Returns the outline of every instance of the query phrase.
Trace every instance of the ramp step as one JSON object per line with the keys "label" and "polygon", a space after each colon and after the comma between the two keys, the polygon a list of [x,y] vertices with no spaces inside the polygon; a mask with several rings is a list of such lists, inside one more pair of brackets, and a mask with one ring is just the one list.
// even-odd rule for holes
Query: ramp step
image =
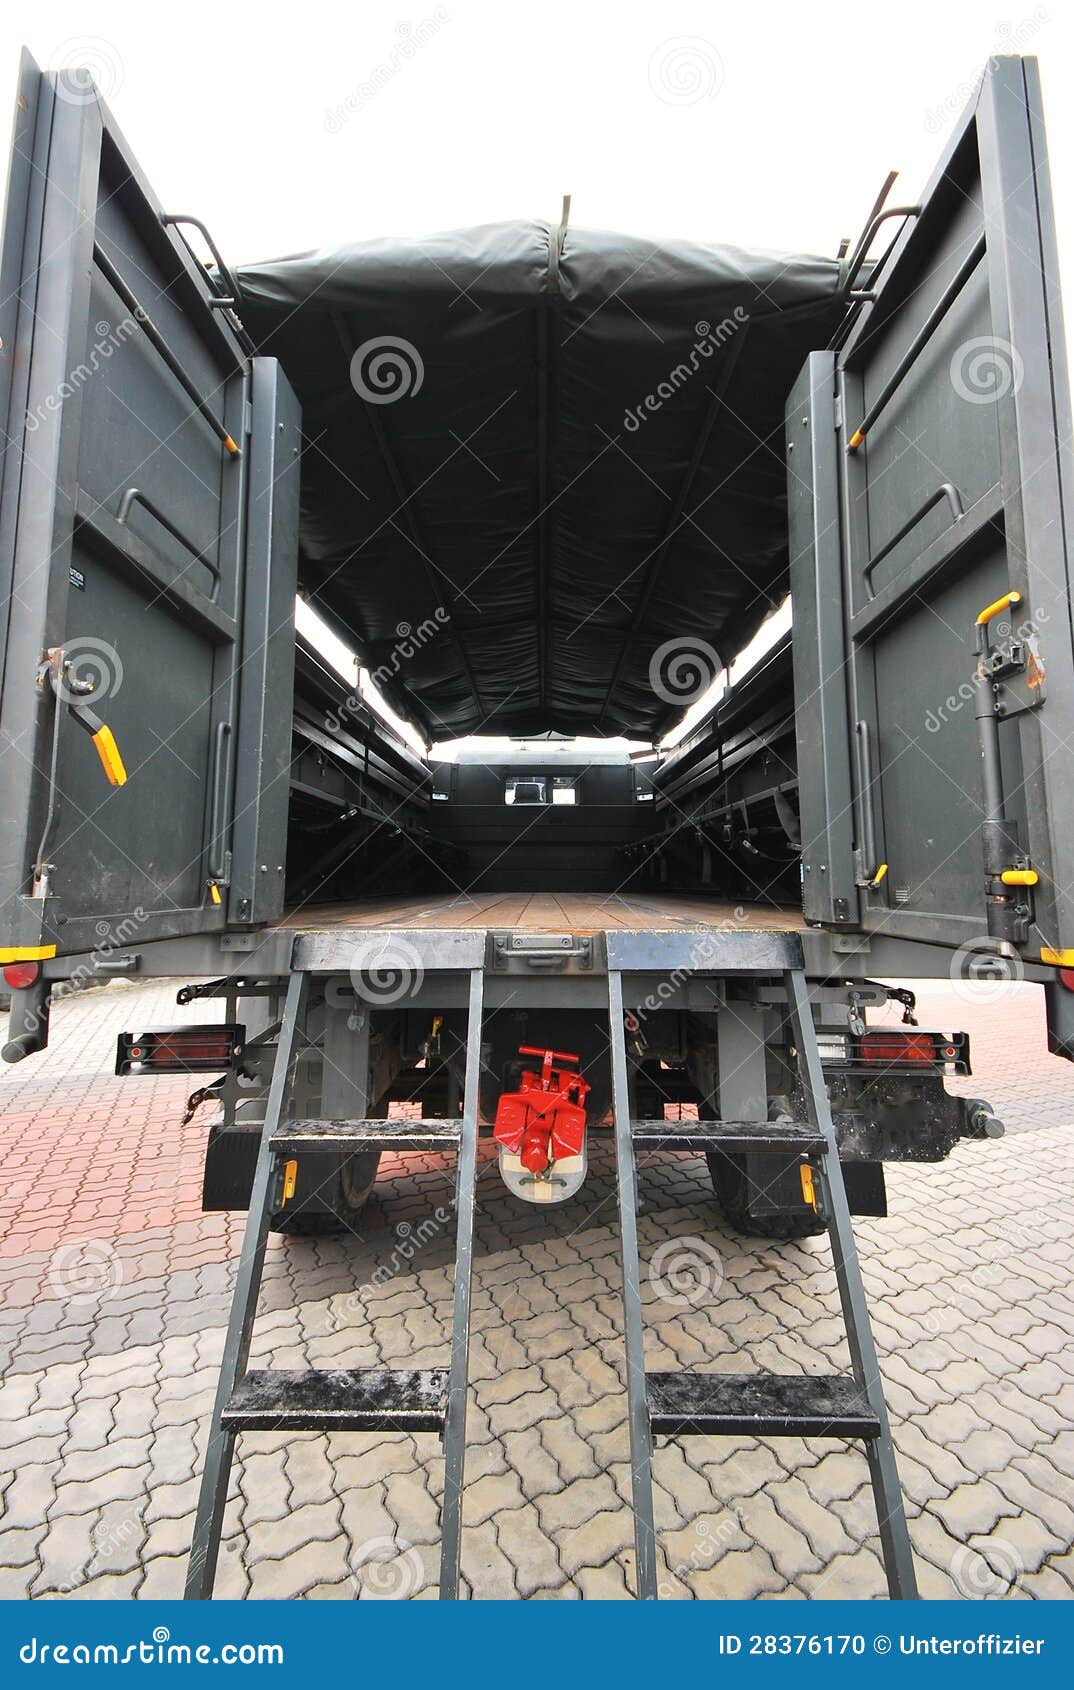
{"label": "ramp step", "polygon": [[334,1151],[353,1153],[376,1150],[450,1150],[457,1147],[461,1138],[461,1118],[416,1119],[297,1120],[282,1124],[273,1132],[272,1147],[278,1155],[296,1155],[300,1153]]}
{"label": "ramp step", "polygon": [[666,1435],[737,1434],[776,1436],[841,1436],[870,1439],[879,1435],[880,1425],[861,1386],[849,1376],[692,1374],[653,1372],[646,1376],[647,1398],[652,1432]]}
{"label": "ramp step", "polygon": [[769,1152],[785,1151],[791,1154],[821,1154],[826,1147],[825,1136],[810,1124],[798,1122],[671,1121],[655,1119],[635,1121],[632,1125],[632,1138],[636,1149],[696,1150],[700,1152],[721,1151],[726,1153]]}
{"label": "ramp step", "polygon": [[275,1430],[300,1431],[365,1430],[442,1431],[446,1413],[448,1375],[446,1368],[414,1371],[364,1370],[253,1370],[238,1383],[221,1417],[221,1426],[228,1431]]}

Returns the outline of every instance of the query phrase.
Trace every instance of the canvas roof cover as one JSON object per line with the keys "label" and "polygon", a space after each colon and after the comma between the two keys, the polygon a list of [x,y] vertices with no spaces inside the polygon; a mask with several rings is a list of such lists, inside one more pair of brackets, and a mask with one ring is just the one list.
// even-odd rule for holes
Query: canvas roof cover
{"label": "canvas roof cover", "polygon": [[260,351],[279,356],[302,403],[305,423],[300,582],[315,604],[347,634],[388,695],[432,741],[470,733],[656,736],[681,715],[682,672],[664,672],[691,645],[732,658],[787,589],[784,400],[809,350],[826,344],[842,313],[836,260],[626,237],[519,221],[419,239],[383,239],[243,268],[241,316]]}

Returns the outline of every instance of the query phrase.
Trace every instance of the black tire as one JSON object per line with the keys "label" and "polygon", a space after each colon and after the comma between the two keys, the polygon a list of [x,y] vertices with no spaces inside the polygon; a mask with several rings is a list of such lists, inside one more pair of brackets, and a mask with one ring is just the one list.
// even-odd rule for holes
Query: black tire
{"label": "black tire", "polygon": [[744,1157],[709,1151],[707,1160],[714,1190],[726,1220],[735,1230],[743,1235],[774,1240],[791,1241],[824,1234],[827,1229],[823,1221],[810,1211],[786,1211],[760,1217],[749,1213],[749,1188]]}
{"label": "black tire", "polygon": [[[330,1197],[331,1208],[316,1208],[290,1207],[273,1215],[271,1230],[284,1236],[305,1237],[329,1236],[353,1230],[367,1204],[375,1183],[380,1152],[374,1151],[348,1157],[341,1163]],[[329,1194],[321,1193],[321,1199]]]}

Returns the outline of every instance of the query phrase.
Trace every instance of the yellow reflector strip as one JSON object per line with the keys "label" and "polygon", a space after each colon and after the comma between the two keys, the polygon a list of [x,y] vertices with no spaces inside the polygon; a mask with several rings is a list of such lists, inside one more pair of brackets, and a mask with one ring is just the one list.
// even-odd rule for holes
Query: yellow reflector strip
{"label": "yellow reflector strip", "polygon": [[1040,959],[1042,963],[1059,967],[1069,968],[1074,967],[1074,948],[1060,948],[1042,947]]}
{"label": "yellow reflector strip", "polygon": [[817,1202],[812,1169],[808,1163],[802,1163],[799,1170],[804,1201],[816,1212]]}
{"label": "yellow reflector strip", "polygon": [[1021,602],[1022,595],[1017,591],[1012,591],[985,607],[977,618],[977,624],[982,625],[986,624],[999,614],[1012,606]]}
{"label": "yellow reflector strip", "polygon": [[1001,883],[1008,886],[1025,887],[1031,887],[1038,884],[1039,877],[1036,871],[1031,869],[1010,869],[1001,872],[1000,877]]}
{"label": "yellow reflector strip", "polygon": [[283,1182],[281,1198],[281,1203],[285,1204],[294,1196],[296,1188],[298,1163],[296,1158],[285,1162],[283,1173]]}
{"label": "yellow reflector strip", "polygon": [[97,750],[105,773],[111,785],[120,786],[126,783],[127,775],[117,744],[110,728],[103,724],[92,736],[93,742]]}
{"label": "yellow reflector strip", "polygon": [[12,963],[28,961],[38,961],[52,959],[56,954],[56,944],[52,945],[21,947],[0,948],[0,966]]}

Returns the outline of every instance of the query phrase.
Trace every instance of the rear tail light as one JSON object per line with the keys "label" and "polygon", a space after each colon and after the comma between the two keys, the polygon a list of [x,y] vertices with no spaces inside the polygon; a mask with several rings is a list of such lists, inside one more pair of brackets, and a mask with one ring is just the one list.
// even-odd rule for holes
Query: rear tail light
{"label": "rear tail light", "polygon": [[14,990],[27,988],[35,984],[41,973],[40,964],[35,961],[25,961],[3,965],[3,977],[6,985]]}
{"label": "rear tail light", "polygon": [[120,1034],[117,1045],[116,1074],[123,1075],[174,1072],[190,1073],[223,1071],[233,1066],[242,1053],[245,1041],[245,1028],[241,1024],[209,1024]]}
{"label": "rear tail light", "polygon": [[871,1066],[908,1071],[929,1067],[951,1073],[970,1073],[968,1035],[959,1032],[951,1035],[907,1029],[869,1029],[865,1033],[848,1038],[848,1060],[855,1065]]}

